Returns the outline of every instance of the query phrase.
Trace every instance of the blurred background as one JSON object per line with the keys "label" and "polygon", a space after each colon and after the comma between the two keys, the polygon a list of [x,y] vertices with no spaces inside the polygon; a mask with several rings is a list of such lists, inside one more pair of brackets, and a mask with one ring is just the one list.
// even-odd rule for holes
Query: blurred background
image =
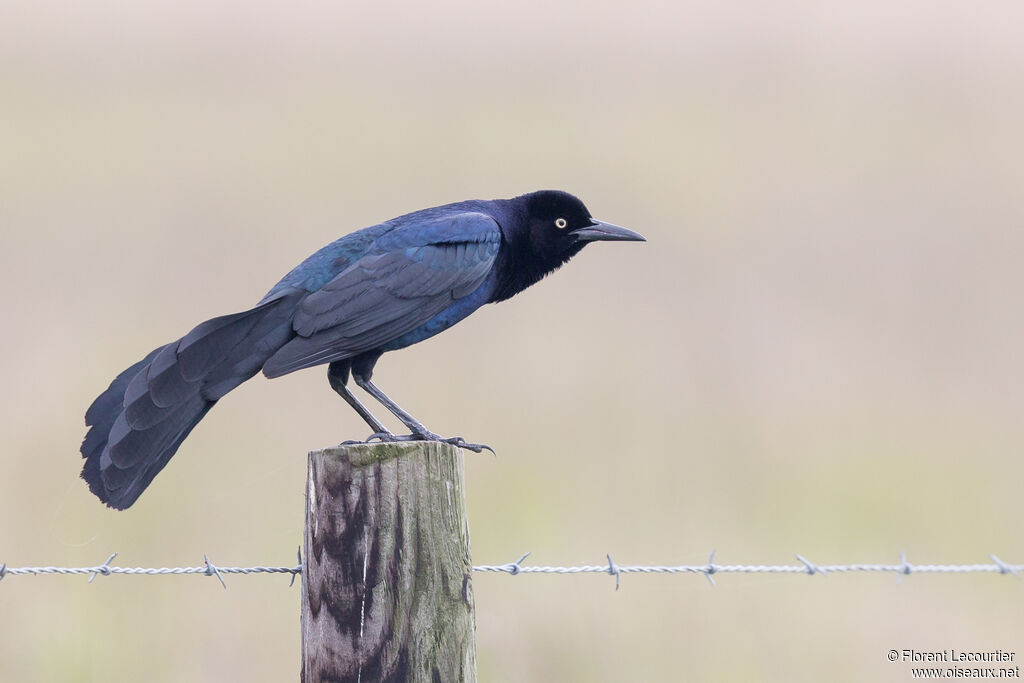
{"label": "blurred background", "polygon": [[[104,509],[78,478],[84,409],[122,368],[209,317],[248,308],[303,257],[344,233],[411,210],[460,199],[505,197],[552,186],[579,194],[595,216],[642,231],[648,244],[594,245],[556,275],[499,308],[488,307],[439,338],[384,357],[374,378],[433,430],[491,444],[499,456],[467,454],[467,486],[475,563],[510,563],[526,551],[543,564],[677,564],[721,563],[882,562],[959,563],[1024,560],[1020,499],[1024,437],[1024,270],[1024,44],[1020,3],[867,2],[863,3],[581,2],[287,3],[16,0],[0,5],[0,544],[0,559],[11,566],[100,564],[115,549],[121,566],[233,565],[291,565],[301,540],[306,451],[366,435],[366,426],[329,388],[322,368],[245,384],[210,413],[138,503],[126,513]],[[998,575],[719,576],[714,589],[700,576],[624,576],[618,593],[610,576],[487,576],[474,577],[481,681],[907,680],[910,667],[885,661],[888,649],[1024,651],[1021,583]],[[282,577],[228,577],[229,590],[200,577],[10,577],[0,585],[0,679],[7,681],[142,681],[295,680],[299,669],[299,590]]]}

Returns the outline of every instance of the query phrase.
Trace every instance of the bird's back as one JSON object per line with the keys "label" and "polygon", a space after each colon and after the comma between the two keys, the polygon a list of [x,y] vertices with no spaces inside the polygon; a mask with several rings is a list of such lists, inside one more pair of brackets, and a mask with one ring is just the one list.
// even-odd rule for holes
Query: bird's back
{"label": "bird's back", "polygon": [[372,253],[393,248],[402,248],[446,241],[445,231],[450,229],[437,219],[470,212],[481,213],[500,220],[503,207],[503,200],[468,200],[412,212],[350,233],[326,245],[304,260],[280,280],[268,293],[260,303],[274,299],[282,292],[294,289],[315,292],[357,260]]}

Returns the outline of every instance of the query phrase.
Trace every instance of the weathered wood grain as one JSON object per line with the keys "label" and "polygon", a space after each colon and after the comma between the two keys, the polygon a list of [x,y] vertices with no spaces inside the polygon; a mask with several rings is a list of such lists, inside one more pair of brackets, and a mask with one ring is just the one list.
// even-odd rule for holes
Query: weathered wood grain
{"label": "weathered wood grain", "polygon": [[302,682],[309,683],[325,681],[425,681],[436,682],[475,681],[475,632],[469,536],[464,500],[463,456],[459,449],[442,443],[407,442],[403,443],[341,446],[312,452],[309,456],[302,615]]}

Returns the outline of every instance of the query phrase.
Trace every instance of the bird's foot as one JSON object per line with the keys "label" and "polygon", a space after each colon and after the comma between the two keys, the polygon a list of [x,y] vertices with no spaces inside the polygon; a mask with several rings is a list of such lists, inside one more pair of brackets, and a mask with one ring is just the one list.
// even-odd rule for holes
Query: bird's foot
{"label": "bird's foot", "polygon": [[470,450],[474,452],[479,453],[486,449],[490,451],[492,454],[496,454],[493,448],[484,444],[469,443],[462,437],[453,437],[445,438],[431,432],[427,432],[417,435],[409,435],[414,439],[419,440],[430,441],[450,444],[458,448]]}
{"label": "bird's foot", "polygon": [[375,432],[367,437],[365,440],[347,440],[338,445],[364,445],[376,442],[385,443],[419,440],[419,437],[412,435],[396,435],[389,432]]}
{"label": "bird's foot", "polygon": [[462,437],[455,437],[445,438],[431,432],[427,431],[419,434],[396,435],[389,432],[375,432],[362,441],[356,440],[343,441],[340,445],[363,445],[376,442],[383,443],[422,441],[445,443],[464,449],[479,453],[486,449],[496,455],[493,448],[484,444],[469,443]]}

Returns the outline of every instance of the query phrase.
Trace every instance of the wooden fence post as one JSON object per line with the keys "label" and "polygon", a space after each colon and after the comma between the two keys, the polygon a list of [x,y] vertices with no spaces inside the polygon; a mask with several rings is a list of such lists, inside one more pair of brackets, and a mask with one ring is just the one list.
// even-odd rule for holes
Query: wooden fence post
{"label": "wooden fence post", "polygon": [[302,683],[329,681],[464,681],[476,682],[474,607],[468,526],[464,501],[463,455],[459,449],[444,443],[404,442],[333,447],[309,453],[302,587]]}

